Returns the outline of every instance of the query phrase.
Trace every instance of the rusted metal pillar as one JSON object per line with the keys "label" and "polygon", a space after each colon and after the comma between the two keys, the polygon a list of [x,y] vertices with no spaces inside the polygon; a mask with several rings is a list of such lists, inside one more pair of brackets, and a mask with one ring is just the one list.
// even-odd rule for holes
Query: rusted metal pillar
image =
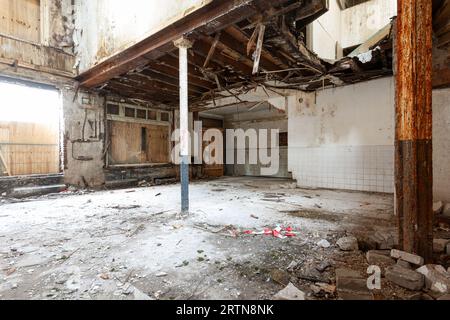
{"label": "rusted metal pillar", "polygon": [[395,169],[396,191],[396,213],[398,217],[400,244],[405,251],[420,255],[428,262],[432,260],[433,247],[433,212],[432,208],[433,198],[432,138],[432,0],[398,0],[398,10],[396,44],[396,151]]}
{"label": "rusted metal pillar", "polygon": [[181,213],[189,213],[189,161],[189,121],[188,98],[188,57],[187,53],[188,49],[192,47],[192,44],[188,39],[182,38],[174,42],[174,45],[179,48],[179,67],[180,89],[180,148],[181,162],[180,166],[181,188]]}

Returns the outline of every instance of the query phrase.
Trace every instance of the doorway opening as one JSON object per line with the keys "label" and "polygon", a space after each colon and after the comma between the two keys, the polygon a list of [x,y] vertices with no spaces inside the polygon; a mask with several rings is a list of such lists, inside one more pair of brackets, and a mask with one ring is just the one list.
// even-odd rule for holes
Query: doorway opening
{"label": "doorway opening", "polygon": [[53,87],[0,78],[0,94],[2,101],[0,108],[0,176],[18,176],[41,175],[61,173],[60,146],[60,124],[62,103],[59,92]]}

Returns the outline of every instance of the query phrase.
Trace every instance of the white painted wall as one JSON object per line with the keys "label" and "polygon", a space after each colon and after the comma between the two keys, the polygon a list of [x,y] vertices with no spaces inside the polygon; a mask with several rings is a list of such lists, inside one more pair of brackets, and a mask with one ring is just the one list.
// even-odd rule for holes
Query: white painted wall
{"label": "white painted wall", "polygon": [[[394,188],[395,89],[393,77],[379,79],[344,87],[323,90],[316,93],[300,93],[289,98],[288,114],[289,150],[288,168],[301,187],[330,188],[393,193]],[[434,199],[450,202],[450,200],[450,89],[433,90],[433,145]]]}
{"label": "white painted wall", "polygon": [[205,5],[213,0],[128,0],[78,0],[76,4],[76,24],[75,41],[80,62],[79,67],[82,72],[112,55],[146,38]]}
{"label": "white painted wall", "polygon": [[342,47],[345,48],[363,43],[385,26],[390,23],[391,18],[397,15],[397,0],[373,0],[366,2],[342,11],[341,16],[341,37],[340,42]]}
{"label": "white painted wall", "polygon": [[341,10],[336,0],[330,0],[329,11],[311,24],[308,28],[309,32],[309,47],[322,58],[327,59],[337,59],[341,58],[341,54],[340,49],[349,47],[361,44],[367,40],[390,22],[390,18],[396,15],[397,9],[397,0],[371,0],[365,3],[343,10]]}
{"label": "white painted wall", "polygon": [[290,100],[289,111],[289,169],[301,187],[318,187],[380,192],[393,192],[394,128],[394,93],[393,78],[384,78],[368,82],[344,87],[327,89],[295,99]]}
{"label": "white painted wall", "polygon": [[450,202],[450,88],[433,91],[433,152],[434,186],[434,197],[436,201],[442,200],[440,201]]}
{"label": "white painted wall", "polygon": [[310,41],[309,47],[322,58],[327,59],[337,59],[336,52],[336,44],[340,42],[341,36],[341,10],[336,0],[329,0],[329,11],[311,24],[308,29],[310,33],[309,37]]}

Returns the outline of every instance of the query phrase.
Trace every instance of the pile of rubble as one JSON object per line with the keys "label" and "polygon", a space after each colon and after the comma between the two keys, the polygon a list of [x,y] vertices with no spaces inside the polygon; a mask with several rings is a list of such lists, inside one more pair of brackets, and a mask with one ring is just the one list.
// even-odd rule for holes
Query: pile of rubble
{"label": "pile of rubble", "polygon": [[[423,258],[417,255],[398,250],[394,248],[394,242],[388,237],[382,237],[380,233],[370,237],[373,239],[377,239],[376,250],[369,250],[366,254],[366,259],[369,266],[376,266],[381,272],[381,276],[390,284],[394,284],[413,293],[409,298],[421,300],[450,300],[450,268],[446,269],[443,265],[431,264],[426,264]],[[374,300],[373,290],[369,290],[371,278],[368,281],[368,275],[361,276],[361,274],[353,270],[347,269],[336,269],[336,283],[338,298],[346,300]],[[450,239],[434,239],[434,251],[437,255],[450,257]],[[347,245],[349,242],[355,244],[355,239],[347,238],[339,240],[337,244],[341,250],[347,251],[349,249],[355,250],[356,248]]]}
{"label": "pile of rubble", "polygon": [[[327,246],[324,245],[325,239],[315,245],[323,250],[337,250],[345,254],[349,257],[355,257],[364,254],[365,265],[347,265],[335,268],[335,282],[319,283],[330,289],[328,298],[336,297],[343,300],[370,300],[391,298],[396,299],[433,300],[450,300],[450,266],[447,262],[442,265],[436,264],[425,264],[423,257],[396,249],[397,241],[392,234],[378,232],[369,236],[369,239],[360,240],[354,236],[350,235],[339,239],[333,245],[327,241]],[[290,282],[286,288],[277,294],[273,299],[290,300],[307,300],[313,297],[320,297],[317,293],[325,290],[317,284],[310,286],[312,292],[300,290]],[[434,239],[434,251],[438,260],[444,256],[450,257],[450,236],[449,239]],[[368,242],[371,246],[368,251],[364,252]],[[309,281],[318,282],[312,276]],[[285,281],[282,285],[286,285],[289,281]],[[369,269],[363,271],[369,265]]]}
{"label": "pile of rubble", "polygon": [[422,297],[429,299],[446,300],[450,300],[450,267],[447,271],[443,266],[439,265],[429,264],[425,265],[422,257],[412,254],[397,250],[391,250],[391,258],[397,259],[396,264],[391,266],[386,269],[386,278],[390,281],[404,288],[414,291],[424,291]]}

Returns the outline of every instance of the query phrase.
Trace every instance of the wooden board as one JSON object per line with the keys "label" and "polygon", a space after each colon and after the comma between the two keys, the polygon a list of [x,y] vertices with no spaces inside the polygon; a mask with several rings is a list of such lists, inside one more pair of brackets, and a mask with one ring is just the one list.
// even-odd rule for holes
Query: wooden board
{"label": "wooden board", "polygon": [[[222,177],[224,174],[224,166],[223,164],[219,164],[209,165],[204,163],[202,166],[203,175],[214,178]],[[206,142],[203,142],[203,148],[202,152],[204,152],[206,147],[210,144]],[[224,129],[220,128],[210,128],[220,130],[223,134]],[[214,153],[213,156],[215,156]]]}
{"label": "wooden board", "polygon": [[[109,151],[109,165],[138,164],[157,164],[170,162],[169,143],[169,127],[130,122],[114,121],[109,120],[108,123],[111,143]],[[146,140],[144,149],[142,143],[143,136],[143,130],[145,130]]]}
{"label": "wooden board", "polygon": [[40,41],[40,0],[0,0],[0,31],[1,33],[16,37],[23,40],[39,43]]}
{"label": "wooden board", "polygon": [[2,161],[0,161],[1,170],[0,175],[7,174],[13,176],[23,175],[60,173],[59,150],[59,129],[58,125],[51,125],[32,123],[8,122],[0,122],[0,152]]}

